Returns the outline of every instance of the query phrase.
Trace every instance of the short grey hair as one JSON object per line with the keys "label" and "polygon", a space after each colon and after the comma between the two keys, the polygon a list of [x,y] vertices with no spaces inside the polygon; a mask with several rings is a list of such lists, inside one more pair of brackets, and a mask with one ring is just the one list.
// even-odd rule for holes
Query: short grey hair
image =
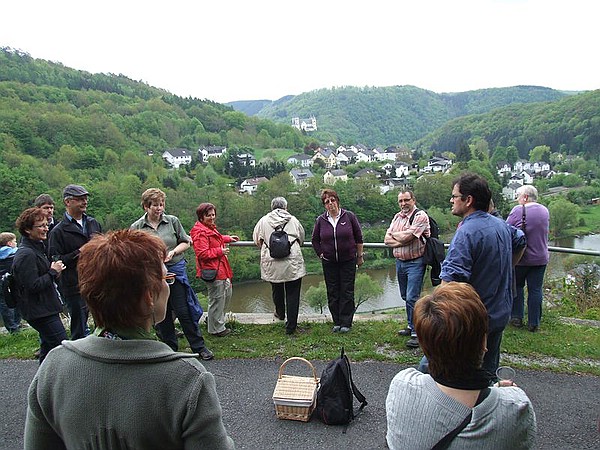
{"label": "short grey hair", "polygon": [[523,194],[527,195],[530,201],[537,201],[538,196],[538,192],[536,188],[534,186],[530,185],[523,185],[517,189],[517,194],[519,195]]}
{"label": "short grey hair", "polygon": [[288,206],[287,200],[283,197],[276,197],[272,199],[271,204],[271,208],[272,210],[279,209],[283,209],[287,210],[287,204]]}

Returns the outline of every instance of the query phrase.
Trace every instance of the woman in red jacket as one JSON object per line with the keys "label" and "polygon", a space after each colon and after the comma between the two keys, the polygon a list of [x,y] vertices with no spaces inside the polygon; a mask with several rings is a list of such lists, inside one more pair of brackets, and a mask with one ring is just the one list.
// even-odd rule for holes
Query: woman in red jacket
{"label": "woman in red jacket", "polygon": [[212,335],[220,337],[227,336],[232,330],[225,328],[225,311],[231,299],[232,293],[232,285],[231,281],[233,274],[227,256],[231,249],[225,244],[238,241],[240,237],[233,235],[223,235],[216,229],[216,207],[210,203],[201,203],[196,210],[198,220],[190,232],[196,257],[197,278],[201,275],[202,269],[217,269],[215,281],[207,282],[208,290],[208,332]]}

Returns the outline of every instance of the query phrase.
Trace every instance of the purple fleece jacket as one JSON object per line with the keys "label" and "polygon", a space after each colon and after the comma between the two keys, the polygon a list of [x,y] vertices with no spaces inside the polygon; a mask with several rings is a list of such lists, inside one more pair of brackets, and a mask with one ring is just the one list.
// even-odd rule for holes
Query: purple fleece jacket
{"label": "purple fleece jacket", "polygon": [[336,226],[335,231],[328,219],[327,212],[317,217],[312,235],[312,246],[318,257],[322,254],[324,259],[331,262],[346,262],[356,258],[356,245],[363,243],[362,231],[359,223],[354,213],[341,208],[340,217]]}

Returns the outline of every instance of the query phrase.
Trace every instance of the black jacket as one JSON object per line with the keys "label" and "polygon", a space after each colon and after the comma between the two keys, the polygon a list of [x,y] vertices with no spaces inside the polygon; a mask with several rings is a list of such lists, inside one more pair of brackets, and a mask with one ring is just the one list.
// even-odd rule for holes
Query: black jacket
{"label": "black jacket", "polygon": [[62,221],[57,224],[48,235],[48,255],[51,260],[62,260],[66,267],[62,272],[59,281],[60,291],[64,298],[79,294],[78,278],[77,271],[77,264],[80,248],[89,241],[93,234],[97,233],[101,233],[101,226],[94,218],[84,214],[83,218],[86,223],[86,233],[84,233],[81,227],[74,221],[69,220],[68,216],[65,214]]}
{"label": "black jacket", "polygon": [[24,236],[14,257],[13,272],[17,281],[24,289],[24,294],[17,307],[27,321],[59,313],[64,309],[56,291],[55,282],[58,275],[56,271],[50,268],[50,263],[46,255],[44,242],[34,241]]}

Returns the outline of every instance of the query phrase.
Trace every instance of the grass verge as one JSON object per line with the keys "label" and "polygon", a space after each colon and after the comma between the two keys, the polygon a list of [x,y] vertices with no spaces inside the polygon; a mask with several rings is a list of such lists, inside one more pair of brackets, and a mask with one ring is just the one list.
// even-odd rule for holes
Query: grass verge
{"label": "grass verge", "polygon": [[[293,356],[301,356],[311,360],[327,360],[335,358],[343,345],[353,361],[373,360],[394,362],[403,365],[417,365],[422,355],[421,351],[405,348],[405,339],[396,334],[401,325],[391,319],[382,321],[356,322],[349,334],[331,333],[331,323],[300,323],[297,334],[286,336],[283,323],[264,325],[244,324],[234,321],[228,325],[234,332],[225,338],[209,336],[203,324],[203,331],[208,347],[220,358],[287,358]],[[518,329],[507,327],[502,343],[502,361],[516,368],[530,368],[560,372],[576,372],[600,376],[600,328],[595,326],[564,323],[555,311],[548,311],[544,316],[540,330],[536,333],[529,332],[526,328]],[[37,333],[29,328],[16,335],[0,335],[0,358],[31,359],[39,344]],[[183,338],[179,342],[181,351],[190,351],[187,341]]]}

